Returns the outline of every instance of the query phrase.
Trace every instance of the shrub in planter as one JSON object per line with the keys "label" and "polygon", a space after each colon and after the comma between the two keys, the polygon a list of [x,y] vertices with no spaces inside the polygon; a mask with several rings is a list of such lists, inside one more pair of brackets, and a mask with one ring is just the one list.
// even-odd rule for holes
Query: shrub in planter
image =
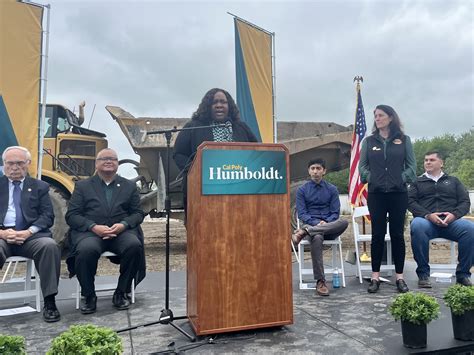
{"label": "shrub in planter", "polygon": [[18,354],[22,355],[26,354],[25,343],[25,338],[22,336],[14,336],[4,335],[0,334],[0,354]]}
{"label": "shrub in planter", "polygon": [[461,340],[474,340],[474,287],[468,287],[457,284],[448,288],[448,290],[444,296],[445,303],[450,307],[451,311],[454,338]]}
{"label": "shrub in planter", "polygon": [[427,337],[427,330],[426,325],[431,321],[438,317],[440,307],[435,298],[422,293],[410,292],[398,295],[390,306],[389,311],[396,320],[401,320],[403,343],[406,347],[415,348],[419,348],[426,347]]}
{"label": "shrub in planter", "polygon": [[72,326],[66,331],[61,334],[54,339],[51,347],[47,353],[47,355],[53,355],[86,354],[90,355],[95,354],[105,354],[110,355],[121,354],[123,351],[121,338],[113,330],[109,328],[92,325],[78,325]]}

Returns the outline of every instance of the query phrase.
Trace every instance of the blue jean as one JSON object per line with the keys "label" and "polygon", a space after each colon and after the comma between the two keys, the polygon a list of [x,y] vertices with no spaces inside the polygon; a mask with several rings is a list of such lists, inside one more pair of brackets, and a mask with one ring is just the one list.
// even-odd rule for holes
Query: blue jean
{"label": "blue jean", "polygon": [[455,220],[446,227],[437,226],[425,218],[419,217],[415,217],[411,223],[410,234],[411,232],[411,244],[415,260],[418,266],[416,272],[419,278],[429,277],[430,273],[429,260],[429,240],[436,238],[444,238],[458,243],[458,266],[456,270],[456,278],[471,277],[470,269],[474,262],[474,223],[464,219]]}

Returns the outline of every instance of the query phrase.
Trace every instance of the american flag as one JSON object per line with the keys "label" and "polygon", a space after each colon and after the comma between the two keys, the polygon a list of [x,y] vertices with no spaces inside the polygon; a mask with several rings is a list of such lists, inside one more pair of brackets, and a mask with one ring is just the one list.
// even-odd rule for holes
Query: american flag
{"label": "american flag", "polygon": [[360,84],[357,82],[356,92],[357,90],[357,103],[354,129],[352,138],[350,167],[349,184],[349,199],[353,207],[367,205],[367,186],[361,183],[358,167],[360,156],[361,143],[366,134],[367,129],[363,105],[360,89]]}

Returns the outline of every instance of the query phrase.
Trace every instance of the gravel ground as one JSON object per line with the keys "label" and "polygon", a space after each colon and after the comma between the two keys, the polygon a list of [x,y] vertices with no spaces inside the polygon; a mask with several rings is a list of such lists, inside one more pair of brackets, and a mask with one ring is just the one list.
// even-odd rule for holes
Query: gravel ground
{"label": "gravel ground", "polygon": [[[166,218],[153,219],[147,218],[142,225],[145,237],[147,271],[164,271],[165,267],[165,248]],[[172,219],[170,225],[170,271],[186,270],[186,230],[181,220],[176,220]],[[430,254],[430,258],[433,262],[442,263],[447,263],[449,260],[449,246],[446,244],[439,244],[431,247]],[[98,270],[98,275],[109,275],[118,274],[118,265],[113,264],[106,259],[100,258]],[[343,244],[343,253],[345,257],[347,250],[354,251],[354,246],[352,227],[351,222],[348,228],[342,236]],[[410,242],[409,229],[405,227],[406,253],[406,260],[413,260],[413,255],[411,249]],[[63,259],[61,269],[61,277],[67,278],[68,275],[65,263]],[[329,260],[331,252],[328,249],[323,255]],[[21,265],[18,269],[18,274],[23,273]],[[370,244],[367,244],[367,250],[370,255]],[[350,216],[343,216],[343,218],[350,220]],[[0,280],[3,275],[3,269],[0,273]],[[304,258],[310,258],[309,252]],[[295,262],[294,254],[293,256],[293,262]]]}
{"label": "gravel ground", "polygon": [[[158,219],[150,219],[142,224],[145,237],[147,264],[147,271],[164,271],[165,265],[165,245],[166,219],[162,218]],[[181,220],[171,220],[170,229],[170,267],[171,271],[182,270],[186,270],[186,230]],[[447,263],[449,260],[449,246],[446,244],[439,244],[431,247],[430,258],[433,262],[442,263]],[[342,236],[343,244],[343,251],[344,257],[348,249],[354,251],[354,242],[352,228],[352,223]],[[114,265],[106,260],[101,260],[98,273],[101,275],[113,274],[118,272],[118,267]],[[411,249],[409,232],[406,227],[405,239],[406,241],[406,260],[413,260],[413,255]],[[331,253],[329,249],[324,255],[329,259]],[[367,249],[370,255],[370,244],[367,244]],[[343,218],[350,220],[350,216],[343,216]],[[309,252],[307,257],[310,258]],[[295,262],[294,254],[293,261]]]}

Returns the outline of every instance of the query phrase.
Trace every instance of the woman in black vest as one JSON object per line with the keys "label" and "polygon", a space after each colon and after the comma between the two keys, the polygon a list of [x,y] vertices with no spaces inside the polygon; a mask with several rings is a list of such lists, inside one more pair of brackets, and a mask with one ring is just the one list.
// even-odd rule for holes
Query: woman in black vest
{"label": "woman in black vest", "polygon": [[406,184],[416,180],[416,163],[410,138],[403,133],[401,122],[397,113],[392,107],[385,105],[378,105],[374,111],[374,124],[372,132],[362,143],[360,156],[359,171],[362,183],[368,183],[368,206],[371,217],[372,227],[371,257],[372,269],[372,276],[368,292],[373,293],[378,291],[380,284],[379,278],[384,246],[384,240],[386,232],[387,213],[396,275],[396,284],[399,292],[408,292],[408,288],[403,278],[403,272],[405,257],[404,226],[405,216],[408,203]]}
{"label": "woman in black vest", "polygon": [[[197,110],[193,114],[191,120],[185,124],[184,128],[196,128],[182,131],[178,135],[174,147],[174,152],[173,157],[176,164],[183,173],[183,200],[185,211],[187,202],[187,173],[199,145],[205,141],[228,142],[258,142],[257,138],[246,124],[240,118],[239,110],[232,97],[226,90],[215,88],[208,91],[202,99]],[[199,126],[211,126],[200,130]]]}

